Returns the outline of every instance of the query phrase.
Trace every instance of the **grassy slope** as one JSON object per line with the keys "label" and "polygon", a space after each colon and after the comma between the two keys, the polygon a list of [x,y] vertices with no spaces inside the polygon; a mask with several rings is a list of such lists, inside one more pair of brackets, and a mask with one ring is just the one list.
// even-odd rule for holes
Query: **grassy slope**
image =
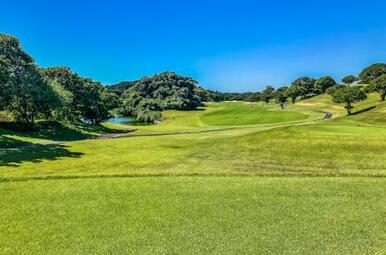
{"label": "grassy slope", "polygon": [[[0,254],[29,253],[125,253],[144,254],[191,253],[236,254],[240,253],[291,254],[382,254],[386,251],[385,210],[385,194],[386,178],[352,177],[357,176],[386,176],[386,154],[385,104],[379,104],[375,96],[356,106],[358,112],[376,104],[376,107],[347,118],[341,105],[332,105],[327,96],[321,96],[289,106],[285,111],[278,111],[275,105],[229,103],[209,105],[207,111],[181,112],[166,111],[166,121],[160,125],[140,127],[134,137],[112,140],[87,140],[67,143],[59,147],[27,148],[9,151],[0,151],[0,178],[12,180],[16,178],[53,177],[59,180],[0,182],[0,221],[6,223],[0,225]],[[140,175],[198,175],[203,177],[93,178],[66,180],[62,177],[98,177]],[[320,122],[321,111],[332,111],[336,119]],[[244,110],[250,112],[233,123],[228,122],[232,111],[243,115]],[[341,178],[299,177],[303,175],[353,176]],[[268,114],[274,123],[261,124],[260,117]],[[293,177],[253,177],[256,175],[290,175]],[[230,175],[227,177],[210,177],[205,175]],[[211,113],[216,118],[205,118]],[[249,177],[236,177],[241,174]]]}
{"label": "grassy slope", "polygon": [[[168,112],[172,117],[163,124],[145,127],[132,137],[113,140],[86,140],[68,143],[62,146],[34,148],[25,148],[13,151],[0,151],[2,158],[0,165],[0,178],[20,178],[54,176],[125,175],[186,175],[199,174],[203,175],[220,174],[285,175],[317,175],[386,176],[386,157],[385,128],[370,125],[368,120],[366,125],[357,126],[347,122],[358,116],[366,116],[382,106],[349,118],[341,117],[329,121],[309,122],[314,118],[320,118],[321,113],[301,105],[308,102],[302,102],[282,112],[272,111],[273,106],[266,106],[267,110],[260,110],[264,106],[236,103],[226,103],[209,106],[208,114],[219,113],[223,118],[224,123],[228,123],[229,112],[254,111],[256,116],[272,113],[278,121],[282,118],[281,114],[289,116],[289,121],[293,121],[291,112],[297,110],[302,112],[301,117],[310,112],[311,117],[297,122],[287,122],[275,124],[255,125],[240,125],[240,121],[235,124],[240,126],[223,126],[214,128],[205,122],[205,111],[187,112]],[[319,108],[326,98],[322,96],[319,100]],[[253,118],[246,115],[247,122]],[[315,97],[312,105],[317,105]],[[223,111],[228,107],[230,111]],[[222,120],[215,120],[217,124]],[[175,135],[161,135],[171,133]],[[186,120],[191,116],[191,121]]]}

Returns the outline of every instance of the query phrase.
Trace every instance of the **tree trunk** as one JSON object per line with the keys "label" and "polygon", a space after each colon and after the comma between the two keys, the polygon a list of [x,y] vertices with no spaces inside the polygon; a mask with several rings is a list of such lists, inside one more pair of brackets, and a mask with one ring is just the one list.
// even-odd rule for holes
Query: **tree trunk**
{"label": "tree trunk", "polygon": [[351,113],[352,107],[350,103],[347,103],[346,108],[348,116],[349,115],[351,115]]}
{"label": "tree trunk", "polygon": [[385,101],[386,93],[386,91],[384,91],[381,95],[381,101]]}

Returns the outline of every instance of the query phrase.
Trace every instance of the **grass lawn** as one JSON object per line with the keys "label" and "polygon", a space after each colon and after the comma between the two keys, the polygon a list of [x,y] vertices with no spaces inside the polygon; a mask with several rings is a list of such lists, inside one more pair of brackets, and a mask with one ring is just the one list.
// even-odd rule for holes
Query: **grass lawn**
{"label": "grass lawn", "polygon": [[[165,121],[158,125],[130,127],[138,130],[124,138],[103,140],[86,139],[120,127],[109,125],[100,128],[62,127],[60,132],[23,133],[0,129],[0,254],[119,254],[123,253],[144,254],[386,254],[386,229],[386,106],[373,94],[366,101],[356,104],[354,116],[345,117],[343,105],[332,104],[329,96],[321,96],[289,105],[283,111],[273,104],[224,103],[207,105],[205,109],[184,112],[164,111]],[[11,148],[12,143],[34,143],[42,142],[61,141],[65,143]],[[327,110],[335,115],[331,120],[321,120]]]}
{"label": "grass lawn", "polygon": [[67,180],[33,181],[2,183],[0,187],[1,204],[0,249],[1,254],[146,254],[384,254],[386,247],[386,221],[385,178],[294,178],[226,177],[150,177],[143,178],[83,179]]}

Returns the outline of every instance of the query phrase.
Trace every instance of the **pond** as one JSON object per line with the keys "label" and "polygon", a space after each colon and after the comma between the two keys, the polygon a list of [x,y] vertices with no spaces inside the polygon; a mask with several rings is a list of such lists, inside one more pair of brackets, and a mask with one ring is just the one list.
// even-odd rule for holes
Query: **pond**
{"label": "pond", "polygon": [[107,123],[123,125],[137,126],[150,125],[152,125],[151,124],[140,121],[139,121],[134,117],[136,116],[116,116],[111,118],[106,121]]}

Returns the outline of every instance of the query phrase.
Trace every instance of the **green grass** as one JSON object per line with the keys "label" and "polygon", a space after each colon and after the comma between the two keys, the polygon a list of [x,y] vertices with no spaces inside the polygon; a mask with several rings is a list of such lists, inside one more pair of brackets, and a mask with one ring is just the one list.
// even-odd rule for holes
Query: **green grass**
{"label": "green grass", "polygon": [[[275,104],[220,103],[207,105],[204,109],[193,111],[164,111],[165,121],[159,125],[128,127],[106,125],[98,128],[84,127],[62,127],[53,133],[46,129],[33,133],[17,132],[0,128],[0,146],[11,148],[13,142],[29,144],[39,142],[64,141],[64,144],[50,144],[33,147],[19,147],[0,150],[0,254],[87,254],[91,253],[108,254],[126,253],[141,254],[385,254],[386,232],[384,227],[386,219],[386,104],[379,102],[377,95],[370,95],[366,101],[356,104],[354,116],[346,116],[342,105],[332,103],[330,97],[323,95],[291,105],[280,111]],[[138,130],[124,138],[106,140],[84,139],[99,135],[118,128],[134,128]],[[321,120],[326,110],[334,114],[332,120]]]}
{"label": "green grass", "polygon": [[[87,140],[69,143],[64,146],[54,147],[47,151],[47,147],[35,148],[24,148],[18,151],[1,151],[0,172],[2,178],[15,178],[35,176],[78,176],[101,175],[159,175],[204,174],[241,174],[264,175],[322,175],[337,176],[341,175],[362,176],[386,176],[386,156],[384,152],[386,148],[386,128],[363,126],[353,126],[342,124],[327,123],[323,124],[289,126],[285,127],[261,129],[250,128],[201,133],[182,134],[178,135],[133,137],[111,140]],[[32,154],[36,159],[31,159]]]}
{"label": "green grass", "polygon": [[223,103],[221,104],[212,104],[211,106],[212,110],[209,112],[205,112],[202,116],[202,121],[206,124],[212,126],[229,126],[248,125],[261,124],[274,123],[294,121],[299,120],[305,119],[309,116],[301,113],[282,110],[283,111],[275,110],[269,110],[265,107],[258,105],[254,104],[236,103]]}
{"label": "green grass", "polygon": [[1,254],[157,254],[383,254],[386,248],[385,179],[357,178],[300,178],[186,177],[151,178],[132,178],[38,181],[3,183],[0,187],[1,204],[0,249]]}

